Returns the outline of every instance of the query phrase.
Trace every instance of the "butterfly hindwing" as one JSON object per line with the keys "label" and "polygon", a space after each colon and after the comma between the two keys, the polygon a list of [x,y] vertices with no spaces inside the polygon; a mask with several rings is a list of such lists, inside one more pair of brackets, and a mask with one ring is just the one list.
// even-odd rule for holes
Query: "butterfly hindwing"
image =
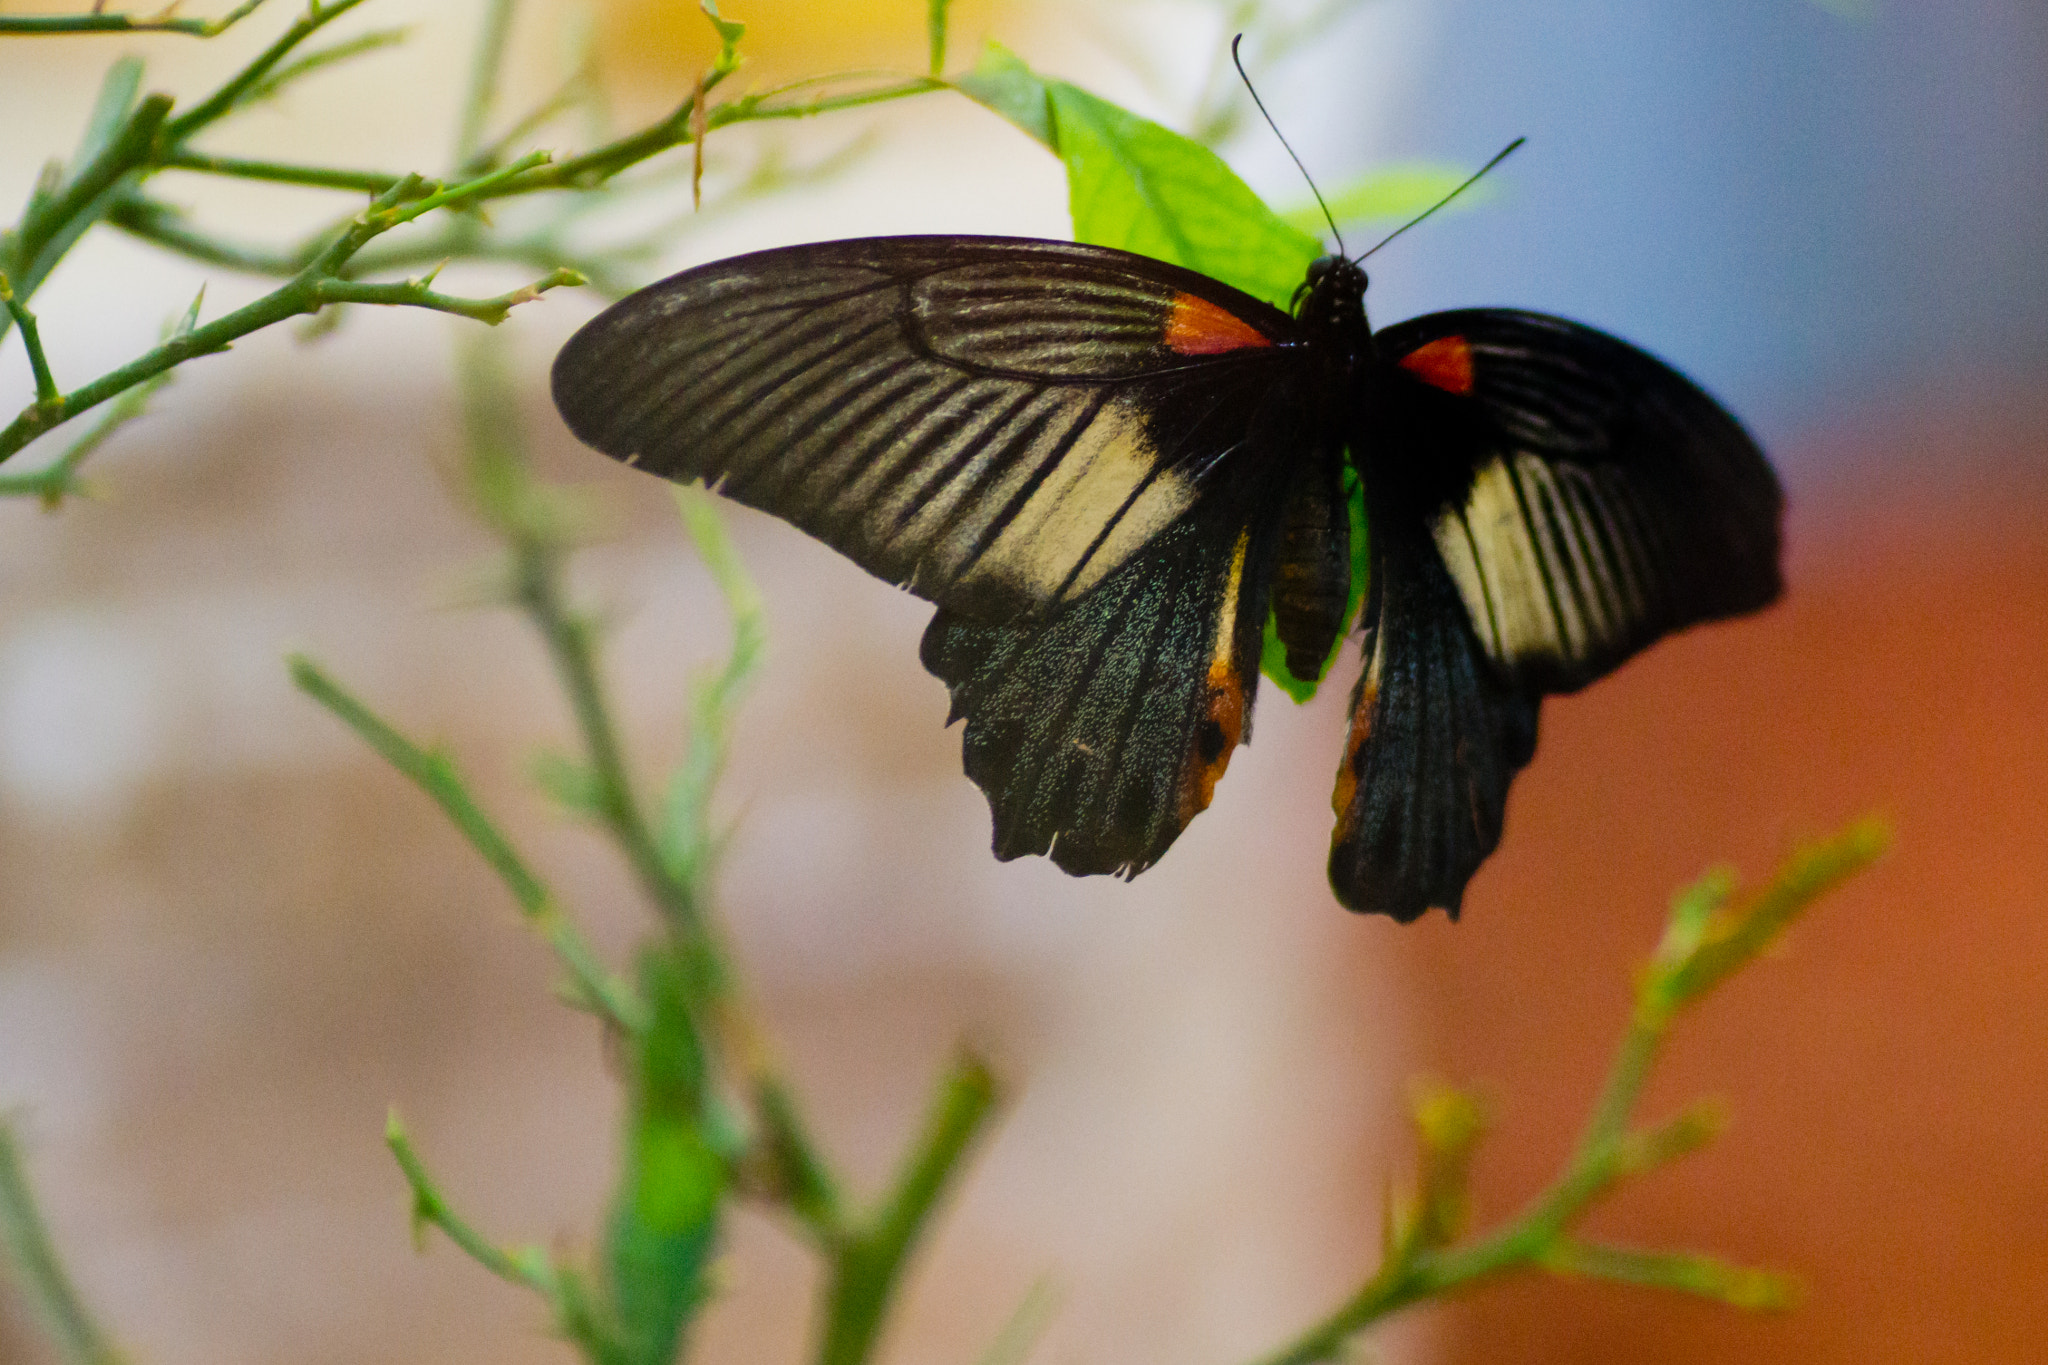
{"label": "butterfly hindwing", "polygon": [[1287,345],[1295,325],[1286,315],[1215,280],[1131,254],[1058,242],[972,237],[901,237],[815,244],[751,254],[685,272],[631,296],[590,323],[558,356],[554,398],[576,435],[609,454],[674,480],[703,479],[730,497],[789,520],[874,572],[972,620],[1043,618],[1084,596],[1145,544],[1191,511],[1245,440],[1249,412],[1299,360]]}
{"label": "butterfly hindwing", "polygon": [[1470,461],[1461,497],[1428,512],[1435,541],[1485,654],[1517,682],[1544,692],[1570,691],[1592,681],[1669,630],[1765,606],[1782,590],[1778,566],[1782,493],[1761,452],[1737,421],[1689,380],[1645,352],[1591,328],[1541,314],[1487,309],[1432,314],[1389,327],[1375,336],[1380,350],[1429,386],[1470,397],[1483,415],[1487,438],[1457,458]]}
{"label": "butterfly hindwing", "polygon": [[1095,591],[1047,621],[984,626],[942,608],[924,635],[922,660],[952,691],[952,719],[966,719],[963,747],[966,773],[984,790],[991,808],[997,858],[1046,853],[1066,872],[1134,875],[1154,863],[1210,797],[1236,745],[1249,735],[1266,599],[1262,567],[1269,550],[1250,527],[1201,516],[1168,529],[1114,572]]}
{"label": "butterfly hindwing", "polygon": [[1331,885],[1345,906],[1410,921],[1437,905],[1456,915],[1468,880],[1499,842],[1509,784],[1534,753],[1539,699],[1509,681],[1483,653],[1461,607],[1458,589],[1431,548],[1412,532],[1377,554],[1364,617],[1366,668],[1352,700],[1353,721],[1332,800],[1337,815],[1329,866]]}

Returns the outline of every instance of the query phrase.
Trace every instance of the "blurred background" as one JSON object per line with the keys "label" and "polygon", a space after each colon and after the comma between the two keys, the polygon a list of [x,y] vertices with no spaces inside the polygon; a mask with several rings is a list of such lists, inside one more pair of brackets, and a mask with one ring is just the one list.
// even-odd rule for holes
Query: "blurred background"
{"label": "blurred background", "polygon": [[[1373,260],[1375,321],[1470,303],[1543,307],[1620,333],[1672,359],[1746,417],[1789,485],[1789,595],[1763,617],[1686,634],[1544,713],[1544,739],[1459,922],[1402,927],[1343,914],[1321,876],[1347,681],[1300,709],[1268,687],[1254,744],[1165,863],[1128,886],[987,857],[987,815],[915,647],[929,610],[775,522],[735,509],[729,519],[768,600],[769,664],[741,726],[726,799],[741,826],[724,887],[734,940],[830,1147],[873,1189],[915,1124],[929,1078],[961,1037],[992,1053],[1010,1105],[920,1264],[885,1357],[905,1365],[973,1361],[1036,1283],[1057,1305],[1034,1362],[1235,1362],[1274,1345],[1350,1291],[1373,1261],[1384,1181],[1408,1170],[1405,1087],[1419,1073],[1481,1086],[1496,1120],[1476,1173],[1480,1217],[1506,1215],[1554,1172],[1592,1098],[1671,889],[1723,859],[1759,875],[1795,841],[1875,807],[1897,822],[1898,850],[1684,1026],[1652,1093],[1653,1114],[1711,1092],[1736,1116],[1727,1138],[1602,1212],[1599,1233],[1796,1270],[1809,1292],[1797,1313],[1769,1319],[1607,1286],[1534,1279],[1476,1293],[1373,1338],[1388,1361],[1974,1361],[2028,1358],[2048,1324],[2048,917],[2048,536],[2048,79],[2048,11],[2022,3],[1358,0],[1253,73],[1305,161],[1328,184],[1397,160],[1472,165],[1526,133],[1483,205],[1434,220]],[[550,1001],[551,962],[435,810],[289,687],[279,656],[304,648],[412,733],[445,741],[615,957],[648,921],[603,844],[557,817],[524,781],[531,754],[572,738],[542,658],[516,619],[469,606],[489,543],[458,506],[450,319],[359,311],[312,343],[277,329],[190,368],[92,466],[102,496],[55,513],[0,503],[0,1103],[19,1115],[48,1211],[87,1291],[141,1362],[566,1361],[535,1305],[439,1245],[416,1258],[380,1128],[395,1103],[454,1199],[502,1239],[571,1245],[587,1234],[612,1168],[617,1091],[597,1029]],[[665,269],[777,242],[900,230],[1065,235],[1064,177],[1052,158],[967,101],[939,94],[858,117],[712,140],[712,188],[774,145],[797,166],[849,158],[843,171],[678,227]],[[574,446],[545,401],[544,365],[598,300],[558,292],[500,330],[529,377],[531,431],[548,473],[596,485],[611,518],[577,583],[612,619],[610,680],[645,772],[675,755],[688,677],[723,647],[725,620],[660,488]],[[475,15],[469,6],[373,0],[360,24],[412,23],[413,38],[227,130],[216,149],[402,169],[444,157]],[[1230,26],[1313,22],[1315,5],[960,0],[953,63],[987,35],[1146,114],[1184,124]],[[176,37],[0,40],[0,205],[20,203],[45,157],[67,153],[113,56],[144,53],[152,87],[195,96],[276,32],[284,9],[207,44]],[[98,228],[36,298],[52,360],[74,383],[145,349],[204,279],[210,316],[267,286],[166,258]],[[922,68],[922,3],[729,3],[764,85],[830,67]],[[812,1271],[781,1227],[739,1219],[698,1358],[719,1363],[802,1359]],[[623,124],[676,103],[712,55],[692,6],[620,0],[593,11]],[[235,234],[280,239],[333,213],[328,196],[165,177],[158,188]],[[533,0],[515,36],[516,106],[558,77],[571,6]],[[1276,203],[1304,198],[1283,153],[1250,127],[1225,152]],[[0,1307],[0,1360],[44,1360],[35,1329]],[[33,393],[19,344],[0,347],[0,405]]]}

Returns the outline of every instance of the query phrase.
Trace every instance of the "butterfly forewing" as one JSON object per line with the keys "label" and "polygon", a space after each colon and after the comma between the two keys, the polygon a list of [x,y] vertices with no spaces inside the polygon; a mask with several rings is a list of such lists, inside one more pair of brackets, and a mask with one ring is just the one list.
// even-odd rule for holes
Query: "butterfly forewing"
{"label": "butterfly forewing", "polygon": [[1379,346],[1425,382],[1469,396],[1485,415],[1486,438],[1471,451],[1465,495],[1429,513],[1433,537],[1483,649],[1512,679],[1539,692],[1569,691],[1599,677],[1658,637],[1685,625],[1755,609],[1778,595],[1780,490],[1758,446],[1726,411],[1684,377],[1652,356],[1603,333],[1558,318],[1509,310],[1463,310],[1416,318],[1378,333]]}
{"label": "butterfly forewing", "polygon": [[979,238],[886,238],[795,247],[735,258],[675,276],[613,307],[571,340],[554,367],[555,401],[578,436],[608,453],[675,480],[702,478],[733,498],[791,520],[869,569],[974,621],[1042,617],[1086,595],[1130,556],[1193,509],[1244,441],[1250,411],[1298,361],[1288,317],[1211,279],[1127,254],[1054,242]]}

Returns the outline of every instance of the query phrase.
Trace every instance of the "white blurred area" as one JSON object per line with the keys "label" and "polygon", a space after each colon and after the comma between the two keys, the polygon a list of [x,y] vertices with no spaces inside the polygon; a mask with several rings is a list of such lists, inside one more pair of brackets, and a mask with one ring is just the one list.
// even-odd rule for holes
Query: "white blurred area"
{"label": "white blurred area", "polygon": [[[0,1101],[21,1117],[45,1205],[88,1295],[142,1363],[564,1361],[540,1308],[437,1242],[416,1258],[406,1236],[404,1187],[380,1140],[394,1104],[459,1207],[500,1239],[576,1247],[596,1223],[613,1161],[618,1093],[599,1030],[548,999],[553,967],[476,858],[422,798],[289,686],[280,656],[302,648],[410,733],[443,740],[606,950],[621,962],[649,920],[607,847],[550,811],[523,778],[532,753],[572,736],[537,646],[510,613],[465,606],[490,547],[454,497],[453,319],[359,309],[317,343],[278,329],[190,367],[89,468],[101,496],[48,515],[29,503],[0,504]],[[941,685],[916,663],[927,608],[769,519],[734,508],[729,521],[768,601],[769,661],[740,729],[725,798],[741,829],[724,883],[727,917],[754,989],[833,1153],[872,1192],[916,1127],[929,1083],[963,1038],[993,1056],[1007,1089],[1002,1117],[918,1263],[883,1357],[907,1365],[972,1362],[1041,1281],[1057,1308],[1033,1362],[1231,1362],[1276,1346],[1351,1290],[1376,1253],[1382,1175],[1406,1161],[1396,1109],[1411,1059],[1400,989],[1377,955],[1391,927],[1342,915],[1322,880],[1342,697],[1297,710],[1268,688],[1254,743],[1166,862],[1134,883],[1070,880],[1041,860],[992,861],[984,799],[962,775]],[[770,132],[800,161],[871,137],[849,172],[678,233],[672,265],[804,238],[914,230],[1065,235],[1064,177],[1051,157],[964,100],[940,97]],[[608,680],[644,775],[674,756],[688,678],[723,648],[725,618],[660,485],[573,446],[545,399],[544,364],[595,301],[557,292],[500,330],[527,379],[529,428],[548,474],[598,486],[614,531],[578,563],[578,590],[612,619]],[[208,142],[213,149],[400,170],[437,165],[447,143],[473,18],[448,0],[372,0],[342,30],[409,22],[411,43],[327,76]],[[11,40],[0,46],[0,202],[15,212],[45,155],[69,151],[105,64],[123,50],[147,56],[150,88],[201,93],[295,11],[282,0],[225,39]],[[177,261],[97,229],[34,300],[59,377],[75,384],[143,350],[204,281],[210,317],[268,286]],[[1219,7],[1166,3],[1063,9],[963,5],[956,65],[985,32],[1139,107],[1168,115],[1188,91],[1131,75],[1207,60]],[[696,1360],[770,1363],[804,1358],[814,1271],[787,1231],[751,1211],[736,1219]],[[153,189],[234,236],[283,238],[336,211],[337,196],[164,175]],[[925,6],[807,4],[814,46],[873,26],[915,62]],[[1328,90],[1349,112],[1395,97],[1420,6],[1374,8],[1385,67]],[[515,42],[513,107],[550,80],[561,9],[535,3]],[[676,100],[696,68],[628,51],[628,113]],[[712,140],[711,188],[759,145],[742,129]],[[10,407],[32,392],[18,341],[0,348],[0,390]],[[31,1324],[0,1314],[0,1360],[41,1359]],[[1268,94],[1295,130],[1316,124],[1296,72]],[[1378,1337],[1376,1359],[1425,1359],[1426,1325]],[[1286,200],[1278,150],[1258,148],[1247,173]],[[450,271],[444,288],[494,293],[519,277]]]}

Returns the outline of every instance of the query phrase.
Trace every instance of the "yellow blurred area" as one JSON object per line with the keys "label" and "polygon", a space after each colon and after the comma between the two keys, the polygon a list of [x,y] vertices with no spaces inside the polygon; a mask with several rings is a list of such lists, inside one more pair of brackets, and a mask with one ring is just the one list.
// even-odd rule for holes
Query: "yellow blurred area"
{"label": "yellow blurred area", "polygon": [[[928,7],[924,0],[729,0],[719,6],[724,18],[745,23],[743,84],[760,84],[837,71],[873,68],[898,73],[921,73],[928,69]],[[598,6],[600,52],[607,70],[629,85],[693,78],[713,62],[719,46],[711,25],[693,0],[611,0]],[[984,38],[1000,32],[1006,20],[1030,6],[1023,0],[958,0],[949,8],[949,66],[956,68],[971,57]]]}

